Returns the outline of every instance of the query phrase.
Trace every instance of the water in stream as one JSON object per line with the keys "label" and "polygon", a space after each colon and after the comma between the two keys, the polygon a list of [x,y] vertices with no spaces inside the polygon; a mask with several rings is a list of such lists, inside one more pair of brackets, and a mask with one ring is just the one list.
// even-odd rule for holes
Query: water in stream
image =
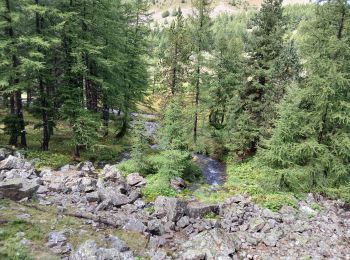
{"label": "water in stream", "polygon": [[[205,182],[206,183],[212,186],[220,186],[224,184],[226,180],[226,166],[224,163],[201,154],[193,154],[194,161],[195,161],[202,171]],[[138,116],[142,116],[146,119],[145,126],[145,130],[147,131],[147,135],[156,139],[156,134],[160,124],[156,121],[153,121],[159,117],[157,115],[147,114],[132,113],[132,116],[136,117]],[[158,144],[154,144],[150,147],[153,149],[158,149]]]}
{"label": "water in stream", "polygon": [[224,184],[226,180],[226,165],[216,160],[204,155],[198,154],[194,154],[193,156],[195,161],[198,165],[202,171],[204,178],[205,182],[210,185],[215,186],[219,186]]}

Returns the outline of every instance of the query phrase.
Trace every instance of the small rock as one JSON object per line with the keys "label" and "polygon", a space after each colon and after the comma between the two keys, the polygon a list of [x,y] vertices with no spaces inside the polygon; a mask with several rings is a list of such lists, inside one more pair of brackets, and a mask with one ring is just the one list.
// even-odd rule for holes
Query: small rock
{"label": "small rock", "polygon": [[125,252],[129,250],[130,249],[126,244],[126,243],[117,237],[115,236],[110,235],[109,238],[110,243],[112,247],[116,249],[120,252]]}
{"label": "small rock", "polygon": [[48,238],[48,243],[46,244],[50,249],[53,253],[58,254],[65,254],[69,253],[72,249],[72,246],[68,243],[67,242],[67,237],[68,233],[64,231],[58,231],[60,232],[54,231],[52,232],[50,232]]}
{"label": "small rock", "polygon": [[106,165],[103,169],[102,174],[103,172],[104,180],[108,181],[106,180],[114,181],[119,180],[122,176],[120,171],[117,167],[116,165]]}
{"label": "small rock", "polygon": [[141,186],[146,184],[146,182],[145,178],[144,178],[138,173],[132,173],[128,175],[126,179],[128,185],[133,186]]}
{"label": "small rock", "polygon": [[98,202],[99,200],[99,196],[98,192],[90,192],[92,193],[87,193],[86,196],[87,201],[90,202]]}
{"label": "small rock", "polygon": [[137,232],[142,233],[146,231],[147,229],[147,228],[141,221],[137,219],[132,218],[127,221],[127,222],[123,227],[124,230]]}
{"label": "small rock", "polygon": [[177,221],[177,226],[181,227],[179,228],[184,228],[190,224],[189,217],[187,216],[183,216],[185,217],[180,218],[178,222]]}
{"label": "small rock", "polygon": [[157,236],[164,234],[165,230],[164,226],[162,224],[159,220],[155,219],[148,222],[148,231],[153,235],[159,235]]}
{"label": "small rock", "polygon": [[170,182],[172,187],[177,191],[181,191],[182,189],[186,187],[186,183],[185,182],[182,178],[178,177],[177,177],[173,179],[172,178]]}

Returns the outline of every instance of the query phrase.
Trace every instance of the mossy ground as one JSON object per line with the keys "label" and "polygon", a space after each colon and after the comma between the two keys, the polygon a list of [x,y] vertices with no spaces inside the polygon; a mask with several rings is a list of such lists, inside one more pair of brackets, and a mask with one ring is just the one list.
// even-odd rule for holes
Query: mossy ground
{"label": "mossy ground", "polygon": [[[44,246],[46,245],[49,232],[53,230],[60,231],[65,230],[69,232],[68,241],[75,248],[80,244],[89,239],[93,239],[102,246],[105,246],[101,242],[106,235],[111,234],[116,235],[127,243],[134,253],[143,256],[148,242],[145,237],[137,233],[128,232],[113,228],[95,229],[90,225],[85,224],[84,220],[74,217],[58,215],[56,207],[45,207],[39,210],[28,205],[21,204],[7,200],[0,200],[0,259],[43,259],[47,260],[54,259],[59,259],[59,257],[49,253],[48,249]],[[29,247],[24,246],[19,241],[23,238],[18,236],[19,232],[24,232],[24,238],[28,239],[31,243]],[[21,219],[16,216],[26,213],[32,217],[26,219]]]}
{"label": "mossy ground", "polygon": [[[115,121],[111,120],[110,123],[109,135],[104,137],[102,136],[98,139],[95,145],[84,151],[82,151],[81,158],[77,158],[73,156],[74,146],[72,142],[72,132],[68,123],[64,121],[58,121],[56,127],[50,141],[50,150],[47,152],[42,152],[41,150],[42,130],[34,127],[40,121],[25,111],[25,114],[28,150],[23,151],[28,159],[38,159],[35,164],[38,169],[48,167],[57,168],[69,163],[73,163],[78,160],[82,161],[87,160],[95,162],[103,161],[106,162],[112,162],[118,160],[122,152],[126,151],[129,147],[129,138],[125,136],[122,140],[118,140],[114,137],[118,127]],[[0,124],[0,146],[7,146],[9,138],[3,131],[4,126]],[[6,111],[0,109],[0,118],[5,117]]]}

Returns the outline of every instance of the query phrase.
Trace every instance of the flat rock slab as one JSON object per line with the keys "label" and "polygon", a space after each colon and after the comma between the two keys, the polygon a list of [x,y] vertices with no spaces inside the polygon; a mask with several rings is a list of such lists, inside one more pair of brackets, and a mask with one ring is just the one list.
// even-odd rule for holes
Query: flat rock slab
{"label": "flat rock slab", "polygon": [[34,180],[30,180],[18,178],[9,180],[1,182],[0,183],[0,197],[8,198],[16,201],[20,200],[24,198],[31,198],[36,192],[39,187],[39,184]]}

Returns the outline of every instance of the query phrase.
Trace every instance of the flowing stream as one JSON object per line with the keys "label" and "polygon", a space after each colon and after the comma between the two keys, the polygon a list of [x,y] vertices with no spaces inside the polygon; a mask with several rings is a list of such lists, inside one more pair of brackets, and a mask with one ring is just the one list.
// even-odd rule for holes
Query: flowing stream
{"label": "flowing stream", "polygon": [[198,154],[194,154],[193,156],[195,161],[202,171],[204,178],[205,182],[210,185],[215,186],[219,186],[224,184],[226,180],[226,165],[223,163],[204,155]]}
{"label": "flowing stream", "polygon": [[[204,179],[206,184],[213,186],[220,186],[224,184],[226,180],[226,166],[224,163],[201,154],[193,154],[194,160],[200,168],[203,174]],[[136,117],[141,116],[146,119],[145,126],[145,130],[147,131],[147,135],[156,139],[156,134],[159,127],[159,123],[155,121],[158,117],[157,115],[147,114],[132,113],[132,116]],[[158,149],[158,144],[154,144],[150,147],[153,149]]]}

